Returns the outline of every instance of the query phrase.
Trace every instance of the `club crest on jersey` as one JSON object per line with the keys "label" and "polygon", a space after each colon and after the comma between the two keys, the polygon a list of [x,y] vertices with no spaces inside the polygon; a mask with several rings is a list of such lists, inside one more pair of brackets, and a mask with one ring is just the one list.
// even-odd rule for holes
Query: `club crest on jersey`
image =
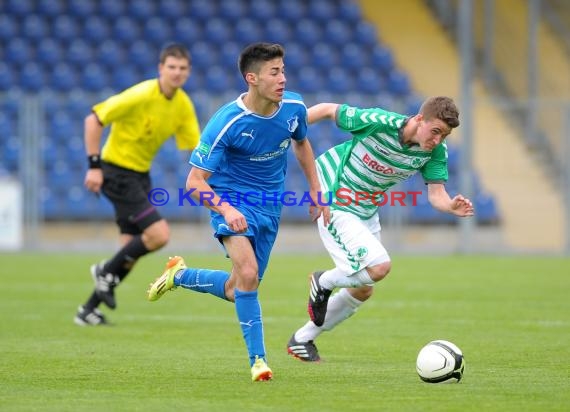
{"label": "club crest on jersey", "polygon": [[288,131],[292,133],[296,130],[299,124],[298,120],[298,116],[295,116],[287,120],[288,126]]}
{"label": "club crest on jersey", "polygon": [[422,161],[418,158],[414,158],[412,161],[412,166],[415,168],[420,167],[422,165]]}

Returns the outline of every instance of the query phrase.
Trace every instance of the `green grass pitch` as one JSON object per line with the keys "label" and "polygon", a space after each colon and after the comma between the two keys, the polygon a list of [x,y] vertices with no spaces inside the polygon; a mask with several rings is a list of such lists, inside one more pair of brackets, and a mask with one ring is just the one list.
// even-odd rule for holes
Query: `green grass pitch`
{"label": "green grass pitch", "polygon": [[[115,326],[82,328],[71,322],[78,305],[84,301],[91,287],[88,265],[106,256],[73,254],[0,254],[0,271],[2,283],[0,306],[0,411],[125,411],[134,410],[237,411],[567,411],[570,407],[570,259],[535,257],[427,257],[393,256],[393,272],[377,286],[375,294],[352,319],[317,340],[323,363],[306,364],[287,356],[285,346],[291,334],[306,321],[307,272],[331,266],[326,256],[274,255],[260,290],[269,363],[275,373],[273,382],[251,383],[245,348],[232,304],[207,295],[179,289],[152,303],[145,300],[146,285],[161,272],[167,256],[159,253],[143,258],[125,283],[117,290],[118,310],[102,309]],[[420,381],[415,371],[415,358],[421,346],[433,339],[451,340],[463,350],[467,365],[462,383],[431,385]],[[230,263],[220,255],[210,256],[184,256],[190,265],[228,269]]]}

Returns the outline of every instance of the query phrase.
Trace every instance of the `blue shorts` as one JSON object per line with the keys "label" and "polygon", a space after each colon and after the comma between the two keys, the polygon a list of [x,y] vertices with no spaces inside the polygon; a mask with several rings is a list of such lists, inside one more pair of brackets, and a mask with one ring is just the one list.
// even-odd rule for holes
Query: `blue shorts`
{"label": "blue shorts", "polygon": [[230,236],[247,236],[252,245],[258,265],[258,278],[261,280],[269,262],[270,254],[278,232],[280,217],[265,215],[258,212],[253,212],[246,209],[238,210],[244,215],[248,224],[247,232],[237,233],[229,229],[223,216],[215,212],[211,212],[211,225],[214,230],[214,235],[221,243],[223,237]]}

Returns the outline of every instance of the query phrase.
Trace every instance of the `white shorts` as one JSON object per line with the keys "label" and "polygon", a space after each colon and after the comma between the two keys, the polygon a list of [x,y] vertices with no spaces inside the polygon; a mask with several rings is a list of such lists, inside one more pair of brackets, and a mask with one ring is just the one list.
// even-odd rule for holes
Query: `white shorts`
{"label": "white shorts", "polygon": [[370,266],[390,261],[388,253],[382,244],[380,234],[381,229],[378,214],[366,221],[353,214],[336,210],[331,212],[331,222],[328,228],[323,226],[322,215],[318,220],[318,228],[321,239],[337,268],[350,275]]}

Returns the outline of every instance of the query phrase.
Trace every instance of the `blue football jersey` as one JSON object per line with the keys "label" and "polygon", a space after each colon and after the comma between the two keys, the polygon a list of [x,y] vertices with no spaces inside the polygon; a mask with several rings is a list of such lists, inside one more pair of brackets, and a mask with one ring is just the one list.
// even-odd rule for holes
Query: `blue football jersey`
{"label": "blue football jersey", "polygon": [[287,152],[293,139],[300,141],[306,138],[307,126],[307,109],[300,95],[286,90],[278,109],[269,117],[260,116],[247,109],[242,100],[243,95],[221,107],[212,117],[202,132],[200,143],[192,153],[189,164],[213,173],[208,182],[217,194],[237,207],[251,208],[267,214],[278,216],[281,210],[280,196],[284,189],[284,182],[287,166]]}

